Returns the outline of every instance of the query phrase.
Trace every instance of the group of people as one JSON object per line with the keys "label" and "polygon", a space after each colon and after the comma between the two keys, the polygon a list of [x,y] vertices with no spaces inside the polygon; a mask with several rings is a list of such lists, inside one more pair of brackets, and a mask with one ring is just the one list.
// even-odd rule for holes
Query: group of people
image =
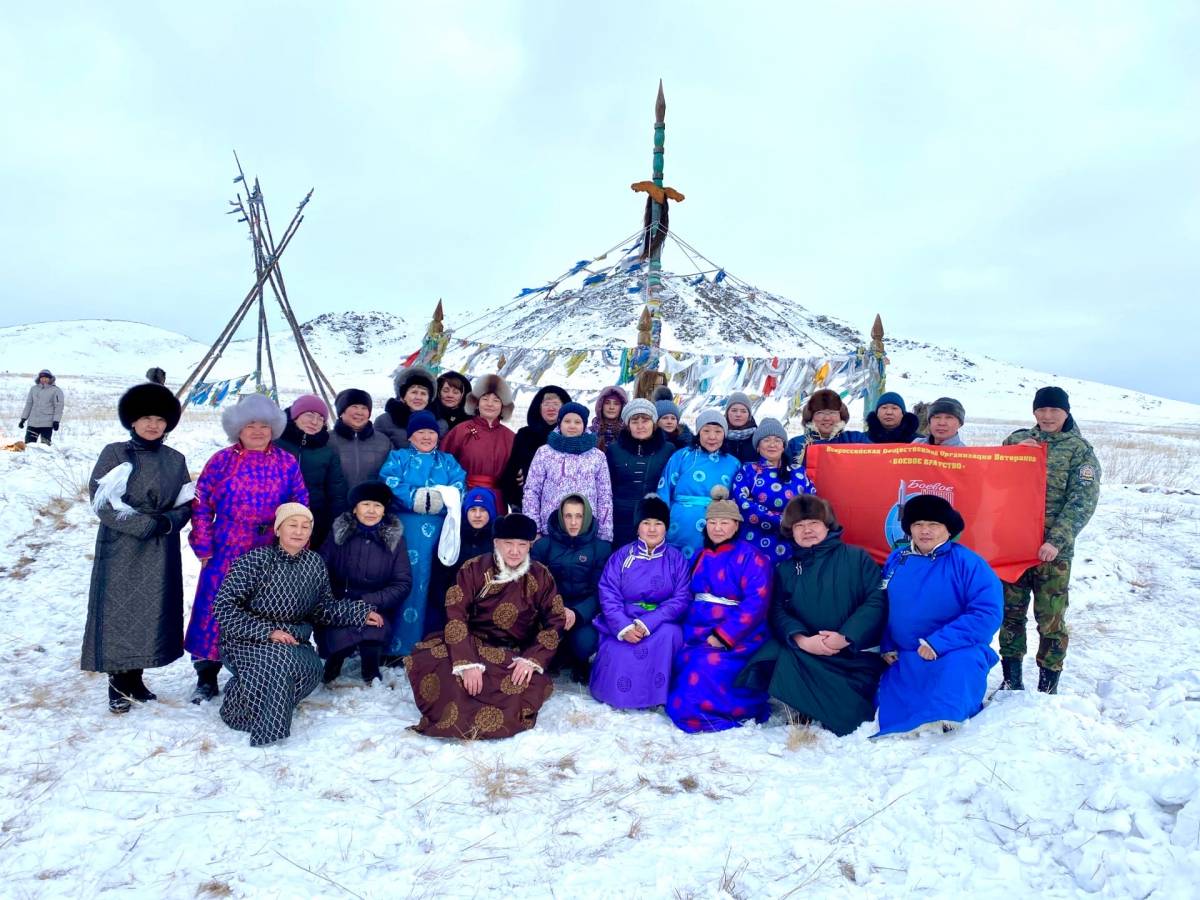
{"label": "group of people", "polygon": [[[180,404],[154,380],[129,389],[117,405],[130,439],[104,447],[90,484],[100,521],[82,659],[84,670],[109,673],[108,705],[116,714],[153,698],[142,673],[191,653],[196,675],[193,703],[221,695],[218,674],[228,668],[220,716],[259,746],[288,736],[295,706],[321,683],[333,683],[354,656],[367,686],[381,677],[381,667],[404,665],[421,718],[415,730],[439,737],[496,738],[531,729],[559,674],[587,685],[595,699],[618,708],[660,708],[684,731],[717,731],[768,718],[770,697],[785,704],[796,718],[845,735],[878,715],[880,734],[955,726],[979,711],[995,655],[989,644],[1000,629],[1005,687],[1019,690],[1030,592],[1041,636],[1039,689],[1054,693],[1068,642],[1065,621],[1071,545],[1095,506],[1101,472],[1060,388],[1043,388],[1033,401],[1037,424],[1006,439],[1048,445],[1051,472],[1041,564],[1004,586],[983,559],[956,541],[963,517],[941,498],[920,494],[905,503],[901,524],[910,541],[879,567],[863,549],[844,544],[836,512],[805,475],[806,448],[819,443],[869,442],[962,445],[963,405],[948,397],[929,404],[927,430],[896,393],[883,394],[868,414],[866,432],[849,430],[849,411],[837,392],[818,389],[803,406],[803,434],[791,438],[777,419],[755,420],[751,398],[735,392],[720,409],[703,409],[689,431],[668,388],[631,400],[619,386],[602,391],[591,409],[554,385],[537,391],[522,429],[509,429],[515,399],[503,377],[408,368],[396,373],[393,396],[375,419],[371,394],[353,387],[338,394],[333,412],[315,395],[298,396],[285,410],[265,395],[248,395],[222,412],[228,446],[211,456],[193,487],[184,458],[162,442],[180,419]],[[202,566],[186,633],[182,621],[181,532],[190,521],[189,543]]]}

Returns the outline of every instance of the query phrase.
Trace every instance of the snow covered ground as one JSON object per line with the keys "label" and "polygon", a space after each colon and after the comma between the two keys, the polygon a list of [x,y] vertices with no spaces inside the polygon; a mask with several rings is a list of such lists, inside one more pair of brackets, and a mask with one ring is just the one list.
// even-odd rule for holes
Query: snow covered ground
{"label": "snow covered ground", "polygon": [[[123,436],[112,412],[118,392],[157,359],[144,359],[132,374],[61,378],[69,412],[56,447],[0,454],[0,748],[0,877],[8,897],[96,896],[116,891],[146,897],[297,896],[343,897],[730,897],[950,895],[1021,896],[1195,897],[1200,876],[1200,670],[1193,651],[1200,633],[1200,427],[1140,428],[1083,420],[1107,469],[1100,509],[1079,543],[1071,616],[1072,644],[1060,697],[1003,693],[956,735],[870,742],[871,725],[842,740],[782,720],[712,736],[684,736],[662,714],[614,712],[563,681],[547,704],[534,731],[501,743],[447,744],[405,730],[419,718],[403,675],[369,690],[347,678],[303,703],[288,741],[259,751],[220,722],[216,705],[190,706],[191,669],[184,661],[146,675],[160,699],[119,718],[106,712],[103,678],[77,670],[96,522],[79,494],[102,445]],[[190,413],[170,441],[187,455],[194,474],[223,442],[214,412]],[[28,381],[25,375],[0,378],[0,420],[11,440]],[[993,421],[968,426],[970,443],[993,441],[1017,423]],[[190,597],[198,567],[185,549],[185,574]]]}

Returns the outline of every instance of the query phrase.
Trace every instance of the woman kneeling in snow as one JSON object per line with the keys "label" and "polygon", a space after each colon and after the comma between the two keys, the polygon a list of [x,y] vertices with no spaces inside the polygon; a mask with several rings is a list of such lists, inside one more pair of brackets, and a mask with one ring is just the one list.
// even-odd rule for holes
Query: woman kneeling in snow
{"label": "woman kneeling in snow", "polygon": [[220,629],[220,660],[233,672],[219,714],[231,729],[250,732],[250,746],[262,746],[289,736],[294,708],[319,685],[324,666],[310,642],[314,625],[383,627],[384,619],[363,600],[333,599],[325,563],[317,553],[306,548],[314,525],[311,511],[297,503],[285,503],[277,508],[274,526],[278,544],[253,549],[236,560],[222,584],[212,608]]}
{"label": "woman kneeling in snow", "polygon": [[766,722],[769,714],[766,692],[736,687],[734,682],[748,660],[767,640],[766,617],[770,595],[771,566],[768,558],[737,537],[742,518],[738,505],[723,487],[715,487],[706,514],[705,544],[693,563],[690,586],[694,599],[683,628],[684,646],[676,655],[670,695],[665,709],[674,723],[685,732],[719,731],[738,726],[746,717]]}
{"label": "woman kneeling in snow", "polygon": [[883,567],[889,606],[889,618],[881,645],[888,667],[881,680],[879,690],[879,735],[911,732],[928,725],[946,729],[975,715],[982,707],[989,671],[999,659],[989,644],[1002,623],[1003,591],[1000,580],[981,557],[963,545],[951,542],[965,527],[961,515],[944,499],[931,495],[916,495],[905,503],[902,514],[902,528],[913,539],[911,548],[894,551]]}
{"label": "woman kneeling in snow", "polygon": [[601,611],[594,621],[601,638],[589,685],[594,698],[617,708],[649,708],[666,703],[673,656],[683,644],[681,625],[690,602],[687,560],[679,550],[665,542],[671,514],[665,502],[652,493],[644,498],[638,512],[638,539],[613,553],[604,569],[598,590]]}
{"label": "woman kneeling in snow", "polygon": [[413,730],[433,737],[483,739],[508,737],[534,727],[540,708],[553,692],[553,685],[544,672],[558,647],[566,622],[563,602],[548,569],[528,557],[537,529],[532,519],[518,513],[496,519],[494,553],[466,561],[446,596],[447,626],[416,645],[407,669],[415,701],[423,717]]}
{"label": "woman kneeling in snow", "polygon": [[874,717],[876,692],[882,663],[875,648],[883,628],[886,608],[879,567],[863,549],[842,543],[842,530],[828,501],[814,495],[800,495],[791,500],[783,513],[782,528],[794,541],[793,557],[776,563],[768,622],[773,638],[751,660],[736,683],[744,687],[763,689],[796,711],[803,720],[814,720],[839,736],[849,734]]}

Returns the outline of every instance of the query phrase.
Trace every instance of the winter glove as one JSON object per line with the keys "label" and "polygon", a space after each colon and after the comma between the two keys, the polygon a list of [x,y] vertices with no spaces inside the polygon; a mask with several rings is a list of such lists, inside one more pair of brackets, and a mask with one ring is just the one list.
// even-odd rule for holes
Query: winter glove
{"label": "winter glove", "polygon": [[441,512],[444,505],[439,493],[429,488],[419,488],[414,492],[413,503],[414,513],[435,515]]}
{"label": "winter glove", "polygon": [[19,422],[18,428],[24,428],[26,423],[26,419],[22,418]]}
{"label": "winter glove", "polygon": [[172,531],[173,525],[171,519],[165,515],[156,515],[154,528],[151,535],[156,537],[168,534]]}
{"label": "winter glove", "polygon": [[60,422],[56,421],[52,423],[52,427],[53,431],[57,432],[59,430],[60,426]]}

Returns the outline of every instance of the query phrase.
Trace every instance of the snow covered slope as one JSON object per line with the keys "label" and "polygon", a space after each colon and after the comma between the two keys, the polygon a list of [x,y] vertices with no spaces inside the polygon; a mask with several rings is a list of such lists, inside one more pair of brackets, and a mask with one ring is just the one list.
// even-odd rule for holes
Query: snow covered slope
{"label": "snow covered slope", "polygon": [[[965,404],[969,419],[1028,420],[1033,392],[1045,384],[1059,384],[1069,392],[1079,420],[1164,425],[1200,423],[1200,406],[1054,373],[1037,371],[920,342],[888,336],[888,385],[912,403],[950,394]],[[59,374],[111,378],[118,385],[141,379],[149,366],[158,365],[168,372],[168,384],[178,385],[208,350],[208,345],[170,331],[139,323],[107,320],[82,320],[21,325],[0,329],[0,366],[9,373],[30,375],[45,366]],[[663,346],[682,349],[705,347],[728,353],[848,352],[859,340],[847,323],[797,310],[794,316],[784,314],[783,299],[762,293],[764,313],[758,317],[745,315],[746,293],[708,284],[680,291],[663,305],[668,314]],[[463,335],[489,335],[491,341],[545,347],[627,346],[634,342],[641,301],[623,296],[624,282],[613,282],[567,298],[569,316],[552,302],[530,301],[489,315],[460,330]],[[418,346],[425,327],[383,312],[327,313],[300,326],[318,361],[337,387],[362,386],[381,399],[390,394],[390,373]],[[276,369],[285,400],[307,386],[292,341],[280,322],[272,322]],[[254,370],[255,344],[252,335],[233,342],[212,374],[215,379],[237,376]],[[590,360],[570,378],[553,368],[541,381],[574,387],[614,377],[614,371],[588,368]]]}

